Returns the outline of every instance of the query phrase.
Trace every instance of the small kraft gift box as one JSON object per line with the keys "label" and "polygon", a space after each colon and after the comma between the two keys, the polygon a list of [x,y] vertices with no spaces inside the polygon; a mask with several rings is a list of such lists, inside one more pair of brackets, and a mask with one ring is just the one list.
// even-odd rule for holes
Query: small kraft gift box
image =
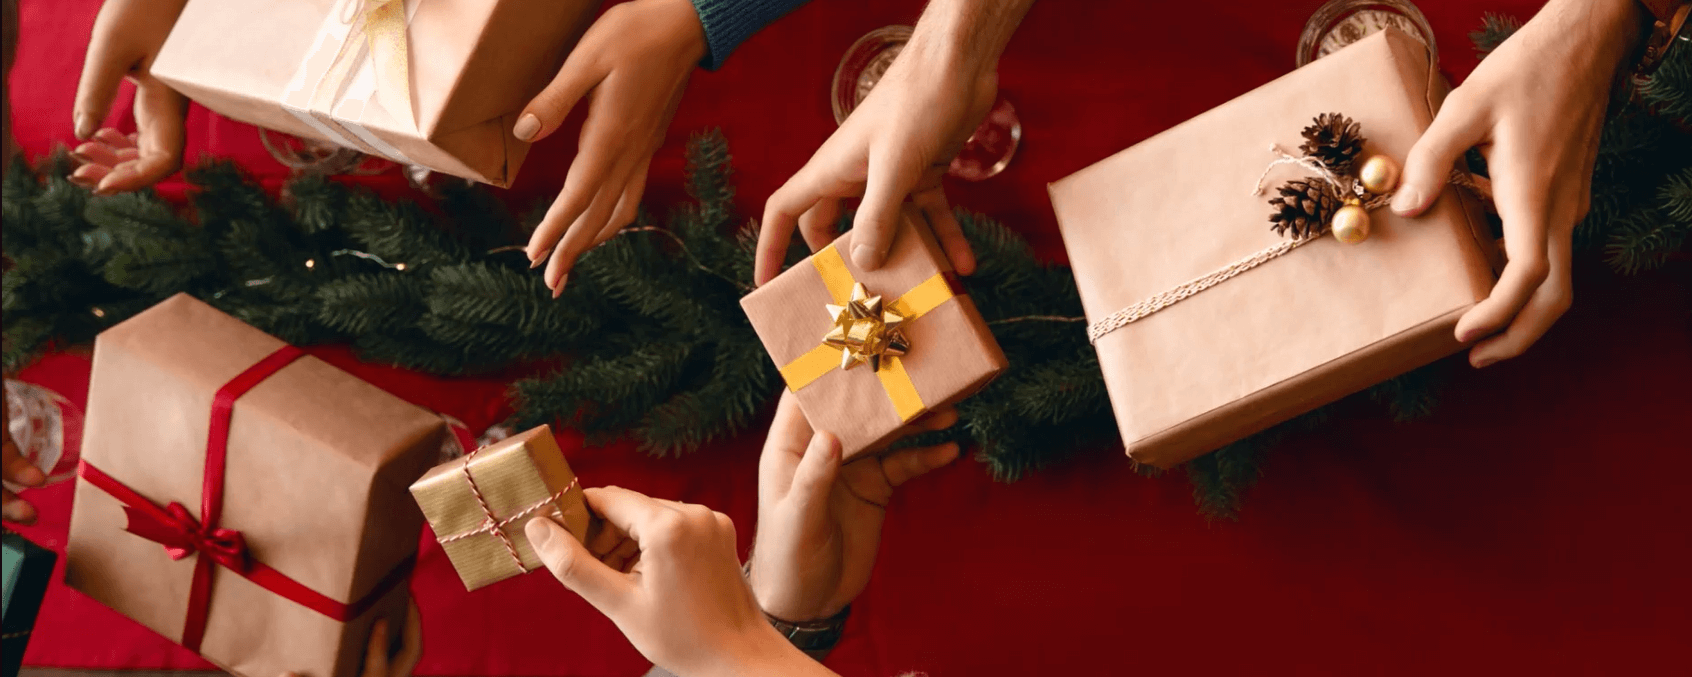
{"label": "small kraft gift box", "polygon": [[448,430],[443,420],[186,295],[177,295],[102,333],[96,339],[82,451],[66,554],[66,582],[74,588],[239,676],[270,677],[291,671],[306,677],[345,677],[359,673],[372,623],[384,617],[396,628],[406,622],[407,586],[423,521],[406,488],[436,460]]}
{"label": "small kraft gift box", "polygon": [[[1495,248],[1477,202],[1463,189],[1451,186],[1423,216],[1403,219],[1385,208],[1405,157],[1437,111],[1447,87],[1425,45],[1395,29],[1386,29],[1053,184],[1050,192],[1120,432],[1131,459],[1158,467],[1170,467],[1460,349],[1452,333],[1458,317],[1488,295],[1494,280]],[[1453,182],[1474,184],[1466,173],[1454,171]]]}
{"label": "small kraft gift box", "polygon": [[907,207],[883,268],[872,272],[860,271],[843,253],[851,251],[851,231],[741,299],[743,309],[813,428],[834,433],[842,444],[843,458],[850,459],[891,440],[899,428],[927,412],[956,402],[979,390],[1007,367],[1006,357],[960,283],[922,217]]}
{"label": "small kraft gift box", "polygon": [[515,116],[556,73],[564,57],[592,19],[600,3],[575,0],[189,0],[149,71],[158,79],[220,115],[300,137],[325,141],[398,162],[499,186],[509,186],[530,145],[512,136]]}
{"label": "small kraft gift box", "polygon": [[0,532],[0,655],[0,677],[16,677],[46,590],[51,579],[57,556],[54,552],[41,547],[10,531]]}
{"label": "small kraft gift box", "polygon": [[431,469],[409,488],[468,591],[538,569],[544,566],[523,531],[528,520],[541,517],[558,520],[577,539],[585,539],[590,520],[580,483],[566,461],[549,427],[544,425],[477,450]]}

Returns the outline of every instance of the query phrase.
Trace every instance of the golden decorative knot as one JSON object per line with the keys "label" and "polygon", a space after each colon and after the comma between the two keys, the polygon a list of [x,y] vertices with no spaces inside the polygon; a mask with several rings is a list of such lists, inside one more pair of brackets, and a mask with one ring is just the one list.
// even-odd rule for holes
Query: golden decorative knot
{"label": "golden decorative knot", "polygon": [[824,304],[835,324],[822,340],[826,345],[841,348],[841,369],[848,370],[861,363],[868,364],[874,372],[882,369],[882,356],[904,356],[910,347],[902,329],[905,317],[886,310],[881,296],[870,296],[862,283],[853,283],[850,301],[845,305]]}

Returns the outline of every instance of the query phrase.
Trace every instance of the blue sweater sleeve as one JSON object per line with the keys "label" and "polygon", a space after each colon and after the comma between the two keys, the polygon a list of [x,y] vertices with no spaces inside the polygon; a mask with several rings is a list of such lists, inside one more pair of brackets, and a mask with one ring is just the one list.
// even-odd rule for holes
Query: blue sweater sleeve
{"label": "blue sweater sleeve", "polygon": [[720,67],[731,52],[750,36],[798,6],[803,4],[808,0],[692,0],[701,21],[708,44],[708,53],[702,65],[710,71]]}

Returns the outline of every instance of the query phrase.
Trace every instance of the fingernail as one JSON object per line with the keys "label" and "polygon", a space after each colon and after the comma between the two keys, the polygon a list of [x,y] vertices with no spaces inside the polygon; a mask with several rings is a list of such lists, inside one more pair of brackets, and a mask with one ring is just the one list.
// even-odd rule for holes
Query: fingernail
{"label": "fingernail", "polygon": [[1457,334],[1456,339],[1461,343],[1467,343],[1473,341],[1476,337],[1476,330],[1471,328],[1460,332]]}
{"label": "fingernail", "polygon": [[1392,200],[1391,209],[1401,215],[1407,215],[1417,209],[1422,203],[1422,195],[1418,189],[1406,186],[1401,188]]}
{"label": "fingernail", "polygon": [[514,126],[513,133],[516,138],[523,141],[531,141],[540,129],[540,120],[533,114],[524,114],[519,119]]}
{"label": "fingernail", "polygon": [[23,485],[32,487],[39,486],[45,483],[46,478],[43,472],[34,466],[27,466],[15,476],[13,480]]}
{"label": "fingernail", "polygon": [[84,113],[75,115],[75,128],[74,133],[77,138],[81,140],[85,140],[95,133],[96,129],[97,123],[90,115]]}
{"label": "fingernail", "polygon": [[531,264],[530,269],[532,270],[539,267],[547,260],[545,256],[539,256],[531,259]]}
{"label": "fingernail", "polygon": [[527,522],[524,529],[525,534],[533,548],[538,551],[545,548],[553,537],[553,531],[546,522],[548,518],[542,517],[536,517]]}
{"label": "fingernail", "polygon": [[554,287],[552,297],[555,299],[559,298],[561,295],[568,277],[567,275],[560,278],[558,282]]}
{"label": "fingernail", "polygon": [[20,499],[15,499],[0,509],[0,514],[3,514],[6,520],[22,524],[32,524],[35,517],[34,509],[26,502]]}
{"label": "fingernail", "polygon": [[68,156],[73,160],[80,164],[91,164],[92,160],[90,157],[81,151],[82,146],[79,146],[78,148],[69,152]]}
{"label": "fingernail", "polygon": [[1476,369],[1481,369],[1489,366],[1497,362],[1497,358],[1479,358],[1473,361],[1473,367]]}
{"label": "fingernail", "polygon": [[852,255],[854,264],[861,269],[866,271],[878,269],[882,262],[882,254],[867,244],[853,246]]}

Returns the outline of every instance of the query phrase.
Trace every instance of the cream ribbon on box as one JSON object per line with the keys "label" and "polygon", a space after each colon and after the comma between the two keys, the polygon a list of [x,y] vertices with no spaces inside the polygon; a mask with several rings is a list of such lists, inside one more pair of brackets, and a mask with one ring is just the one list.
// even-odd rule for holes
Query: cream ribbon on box
{"label": "cream ribbon on box", "polygon": [[398,149],[378,137],[365,127],[369,114],[379,109],[408,129],[417,129],[410,86],[410,65],[407,30],[421,0],[340,0],[329,12],[282,96],[283,107],[304,123],[338,145],[378,155],[402,164],[417,164]]}

